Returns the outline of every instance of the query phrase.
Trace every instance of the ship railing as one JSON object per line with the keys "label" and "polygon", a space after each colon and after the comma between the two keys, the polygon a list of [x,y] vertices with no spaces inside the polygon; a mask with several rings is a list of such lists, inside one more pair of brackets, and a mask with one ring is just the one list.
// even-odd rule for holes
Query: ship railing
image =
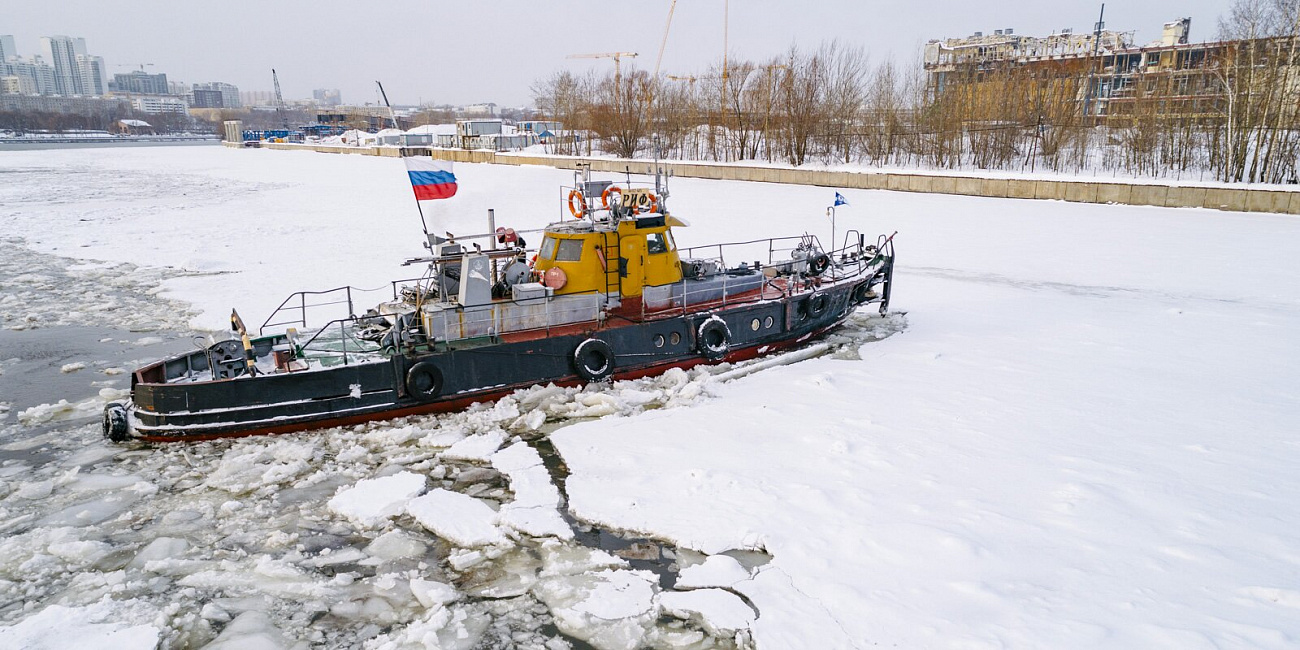
{"label": "ship railing", "polygon": [[[715,300],[695,300],[691,299],[716,291],[712,286],[692,290],[687,276],[674,285],[680,286],[680,299],[675,295],[669,295],[669,306],[649,309],[642,300],[642,317],[655,317],[670,313],[687,314],[689,307],[707,304],[724,307],[778,297],[786,298],[797,293],[814,290],[822,280],[835,282],[862,276],[871,267],[876,265],[885,257],[893,258],[893,240],[881,235],[874,246],[867,246],[863,235],[856,230],[848,232],[841,248],[823,252],[830,257],[832,263],[819,279],[802,278],[790,275],[765,278],[758,291],[746,291],[731,295],[724,284],[721,295]],[[794,262],[792,253],[802,247],[823,251],[815,234],[736,242],[731,242],[678,249],[682,258],[719,263],[723,277],[732,277],[737,269],[730,268],[726,261],[727,250],[732,252],[745,246],[751,255],[743,257],[746,263],[751,260],[759,263],[747,268],[754,272],[763,273],[765,266]],[[765,246],[767,255],[766,264],[752,258],[753,251],[762,251]]]}
{"label": "ship railing", "polygon": [[355,325],[362,317],[351,316],[332,320],[314,332],[312,336],[298,346],[298,352],[302,358],[319,361],[323,367],[340,364],[348,365],[352,359],[364,356],[382,354],[383,350],[381,344],[360,338],[350,331],[349,325]]}
{"label": "ship railing", "polygon": [[[361,294],[370,294],[383,291],[383,287],[368,289],[354,287],[349,285],[326,290],[312,291],[299,291],[289,295],[267,318],[259,328],[259,334],[271,327],[288,326],[309,327],[309,314],[316,316],[316,321],[327,320],[331,322],[340,318],[338,309],[346,305],[346,317],[355,317],[356,297]],[[404,284],[421,281],[426,278],[410,278],[389,282],[393,300],[398,299],[399,289]],[[333,312],[323,317],[318,315],[323,312]]]}

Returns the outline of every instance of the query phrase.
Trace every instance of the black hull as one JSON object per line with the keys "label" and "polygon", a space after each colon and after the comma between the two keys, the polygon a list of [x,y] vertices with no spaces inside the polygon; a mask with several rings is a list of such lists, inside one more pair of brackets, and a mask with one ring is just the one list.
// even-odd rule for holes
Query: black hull
{"label": "black hull", "polygon": [[[645,322],[632,322],[611,318],[602,328],[570,329],[565,334],[513,342],[503,341],[450,349],[417,356],[394,356],[384,360],[343,365],[321,370],[195,383],[141,383],[133,385],[129,437],[150,441],[199,440],[347,425],[373,420],[461,409],[473,403],[494,400],[515,390],[538,384],[578,385],[591,379],[575,359],[576,349],[590,339],[602,340],[612,354],[611,367],[598,378],[626,379],[659,374],[671,368],[742,360],[796,346],[842,323],[858,305],[853,302],[854,283],[825,287],[826,304],[820,313],[808,314],[808,295],[782,300],[755,302]],[[730,335],[724,350],[711,350],[697,338],[706,321],[721,319]],[[432,390],[420,395],[427,384],[412,383],[412,373],[423,373],[427,380],[431,365],[438,380]]]}

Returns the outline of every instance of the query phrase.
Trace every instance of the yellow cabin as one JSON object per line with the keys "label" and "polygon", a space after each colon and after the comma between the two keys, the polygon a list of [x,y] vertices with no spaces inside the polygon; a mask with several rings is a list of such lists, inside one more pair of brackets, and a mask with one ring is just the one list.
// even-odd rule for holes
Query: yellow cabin
{"label": "yellow cabin", "polygon": [[547,227],[533,269],[544,276],[552,269],[559,269],[562,273],[552,273],[550,277],[563,280],[549,282],[557,295],[596,292],[608,294],[617,293],[623,297],[640,297],[643,287],[667,285],[681,281],[682,275],[677,248],[671,233],[671,227],[686,224],[672,217],[660,213],[646,216],[625,218],[614,221],[594,221],[582,219],[557,223]]}

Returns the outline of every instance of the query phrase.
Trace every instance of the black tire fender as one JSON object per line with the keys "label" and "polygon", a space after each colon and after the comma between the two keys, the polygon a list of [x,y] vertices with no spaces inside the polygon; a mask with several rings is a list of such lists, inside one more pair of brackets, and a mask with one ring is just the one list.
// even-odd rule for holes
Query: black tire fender
{"label": "black tire fender", "polygon": [[830,299],[828,294],[824,293],[818,293],[808,297],[807,307],[806,311],[810,318],[817,318],[826,312],[830,305]]}
{"label": "black tire fender", "polygon": [[112,442],[125,442],[129,437],[129,419],[125,405],[119,402],[113,402],[105,405],[102,419],[103,435]]}
{"label": "black tire fender", "polygon": [[418,401],[429,401],[438,397],[441,393],[444,386],[444,377],[439,367],[431,360],[425,360],[416,363],[407,370],[405,382],[407,393]]}
{"label": "black tire fender", "polygon": [[698,328],[696,342],[697,351],[703,356],[711,360],[720,360],[728,354],[731,334],[729,329],[725,322],[715,316],[704,321]]}
{"label": "black tire fender", "polygon": [[595,382],[605,380],[613,374],[615,366],[615,355],[609,344],[602,340],[594,338],[590,338],[585,340],[576,347],[572,357],[573,369],[578,376],[589,382]]}

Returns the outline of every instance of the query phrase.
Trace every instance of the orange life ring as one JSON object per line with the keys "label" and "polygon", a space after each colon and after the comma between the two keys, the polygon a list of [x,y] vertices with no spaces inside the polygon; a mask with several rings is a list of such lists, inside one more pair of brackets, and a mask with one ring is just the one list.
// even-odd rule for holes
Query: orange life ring
{"label": "orange life ring", "polygon": [[646,211],[649,213],[653,213],[658,212],[657,197],[652,193],[646,193],[649,198],[649,205]]}
{"label": "orange life ring", "polygon": [[601,196],[603,208],[608,209],[610,208],[610,204],[609,197],[612,192],[617,192],[621,200],[622,190],[617,186],[611,185],[603,191]]}
{"label": "orange life ring", "polygon": [[[575,218],[582,218],[588,208],[585,198],[579,190],[573,188],[568,196],[568,206],[571,213]],[[577,204],[576,208],[574,201],[576,197]]]}

